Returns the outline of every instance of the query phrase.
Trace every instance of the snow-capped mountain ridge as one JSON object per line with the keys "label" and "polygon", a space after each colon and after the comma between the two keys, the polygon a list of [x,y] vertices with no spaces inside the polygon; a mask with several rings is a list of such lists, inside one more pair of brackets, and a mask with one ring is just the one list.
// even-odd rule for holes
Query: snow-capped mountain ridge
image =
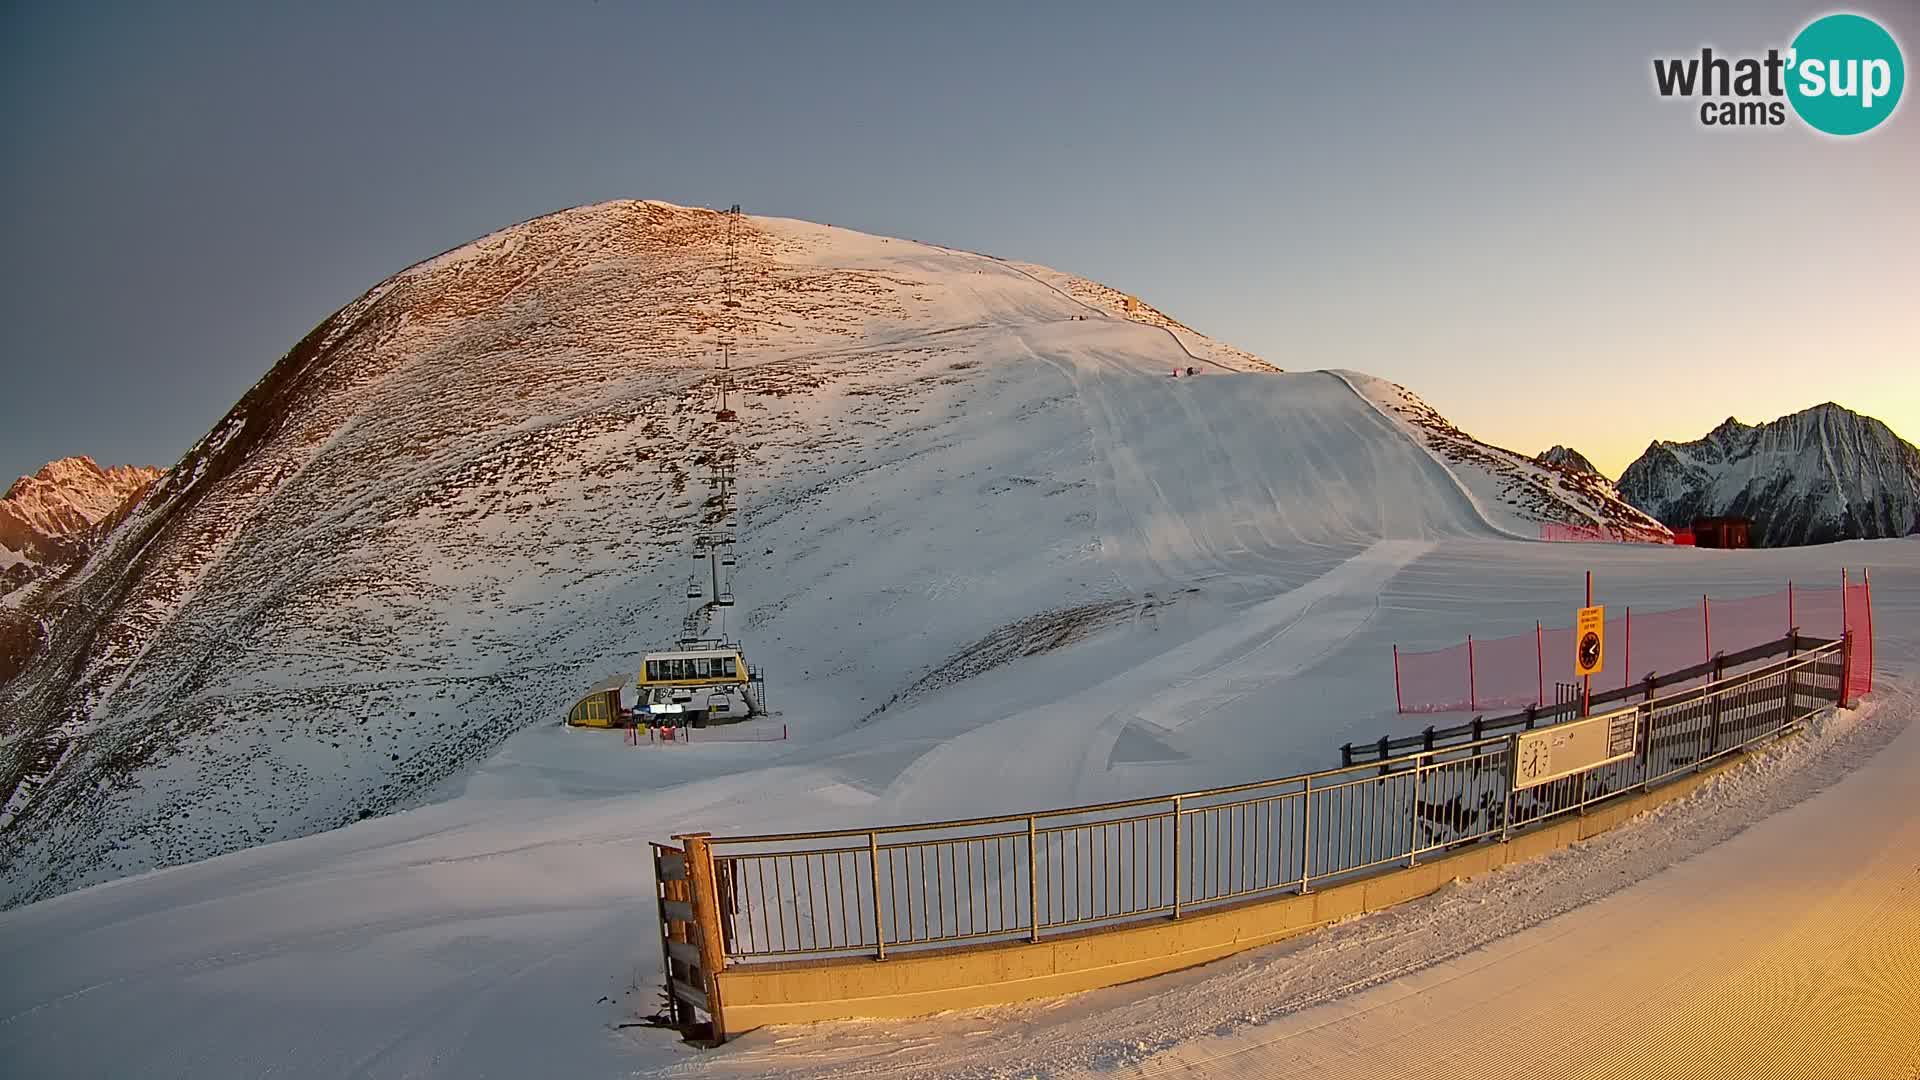
{"label": "snow-capped mountain ridge", "polygon": [[[995,655],[1042,655],[1088,612],[1161,612],[1165,604],[1248,604],[1306,583],[1379,543],[1535,533],[1538,521],[1641,517],[1515,454],[1470,439],[1405,390],[1355,375],[1287,374],[1103,286],[1041,267],[783,219],[741,219],[737,310],[720,304],[729,215],[653,202],[618,202],[569,210],[511,227],[406,268],[322,322],[268,371],[86,560],[31,606],[48,635],[17,679],[1,683],[0,789],[13,822],[0,830],[9,902],[334,826],[422,799],[528,725],[555,720],[577,692],[678,634],[693,523],[710,513],[700,475],[714,457],[735,461],[740,479],[740,603],[713,629],[746,639],[795,735],[824,740],[988,642],[1051,626],[1046,641],[1013,641]],[[714,343],[729,328],[737,340],[738,426],[713,417]]]}
{"label": "snow-capped mountain ridge", "polygon": [[1700,516],[1738,516],[1753,519],[1755,544],[1776,546],[1907,535],[1920,529],[1920,452],[1877,420],[1829,402],[1759,425],[1746,425],[1731,416],[1695,442],[1656,442],[1622,474],[1619,487],[1626,500],[1677,528]]}
{"label": "snow-capped mountain ridge", "polygon": [[0,498],[0,551],[28,559],[39,553],[42,557],[61,541],[76,537],[111,517],[162,475],[162,469],[124,464],[103,469],[88,456],[76,456],[50,462],[36,473],[18,478]]}
{"label": "snow-capped mountain ridge", "polygon": [[[162,475],[162,469],[124,464],[103,469],[88,456],[75,456],[51,462],[32,475],[19,477],[0,498],[0,596],[7,596],[31,582],[58,573],[85,554],[108,527]],[[4,681],[7,669],[0,665],[0,681]]]}

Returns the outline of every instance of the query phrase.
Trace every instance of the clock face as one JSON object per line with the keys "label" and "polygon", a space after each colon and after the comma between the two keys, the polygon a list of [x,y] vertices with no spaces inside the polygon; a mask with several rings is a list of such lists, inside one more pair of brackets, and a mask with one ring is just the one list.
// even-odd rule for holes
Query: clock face
{"label": "clock face", "polygon": [[1548,767],[1548,748],[1543,741],[1529,744],[1522,756],[1521,765],[1522,776],[1530,779],[1544,774]]}
{"label": "clock face", "polygon": [[1581,638],[1578,647],[1578,654],[1579,666],[1582,671],[1588,671],[1597,667],[1600,658],[1601,640],[1598,634],[1590,631]]}

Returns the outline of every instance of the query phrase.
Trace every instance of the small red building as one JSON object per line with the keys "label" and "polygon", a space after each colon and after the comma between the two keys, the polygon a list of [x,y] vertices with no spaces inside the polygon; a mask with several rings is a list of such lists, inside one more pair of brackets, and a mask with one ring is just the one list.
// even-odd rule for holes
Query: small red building
{"label": "small red building", "polygon": [[1690,528],[1695,546],[1705,548],[1742,549],[1751,547],[1750,535],[1751,519],[1736,517],[1699,517],[1694,520]]}

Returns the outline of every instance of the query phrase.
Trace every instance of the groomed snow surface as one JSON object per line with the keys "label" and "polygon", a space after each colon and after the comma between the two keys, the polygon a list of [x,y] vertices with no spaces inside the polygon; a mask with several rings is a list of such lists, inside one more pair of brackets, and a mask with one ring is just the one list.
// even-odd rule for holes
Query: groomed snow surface
{"label": "groomed snow surface", "polygon": [[[1271,738],[1263,697],[1278,671],[1313,677],[1319,653],[1372,626],[1372,597],[1411,544],[1538,534],[1540,522],[1631,519],[1635,511],[1556,472],[1468,440],[1405,390],[1352,373],[1283,373],[1091,281],[980,255],[798,222],[621,201],[536,219],[392,278],[321,325],[207,435],[57,593],[33,602],[49,645],[0,702],[35,763],[73,751],[33,792],[0,844],[0,906],[415,808],[647,649],[680,633],[709,457],[739,452],[737,606],[721,611],[714,633],[744,637],[798,743],[814,748],[853,731],[885,704],[851,799],[885,793],[921,750],[987,721],[1097,685],[1107,674],[1316,580],[1379,543],[1393,544],[1334,579],[1340,595],[1299,594],[1246,626],[1248,649],[1281,631],[1286,605],[1318,604],[1245,681],[1218,690],[1211,724],[1250,727],[1225,764],[1248,777],[1326,761],[1321,723],[1353,723],[1356,737],[1375,737],[1372,717],[1318,718],[1298,745]],[[737,425],[716,424],[710,363],[730,310],[739,321]],[[961,694],[932,694],[991,653],[1018,658],[1059,638],[1082,644]],[[729,225],[743,230],[740,308],[718,302]],[[1042,639],[1016,640],[1036,618],[1052,628]],[[1194,758],[1191,772],[1210,784],[1216,763]]]}
{"label": "groomed snow surface", "polygon": [[[0,1075],[154,1077],[1064,1076],[1195,1069],[1206,1074],[1621,1073],[1695,1049],[1664,1041],[1698,1010],[1719,1010],[1727,1065],[1692,1069],[1772,1076],[1797,1060],[1880,1077],[1913,1068],[1895,1018],[1920,1006],[1913,779],[1920,761],[1910,690],[1920,663],[1920,542],[1890,541],[1750,552],[1528,542],[1539,520],[1505,499],[1517,473],[1447,457],[1359,375],[1260,371],[1193,334],[1103,314],[1072,282],[969,255],[779,223],[788,239],[819,233],[843,273],[894,299],[926,292],[930,314],[861,323],[860,349],[827,356],[833,395],[751,398],[758,435],[785,441],[745,500],[743,557],[739,637],[775,677],[768,692],[790,741],[625,746],[623,734],[533,724],[408,811],[101,884],[0,913]],[[695,829],[722,835],[1021,811],[1244,782],[1335,764],[1338,744],[1415,731],[1437,718],[1394,715],[1390,646],[1422,649],[1569,622],[1591,568],[1600,601],[1651,610],[1777,591],[1786,580],[1836,584],[1841,565],[1873,568],[1881,675],[1872,707],[1828,719],[1680,804],[1572,851],[1206,968],[1078,997],[912,1021],[761,1030],[712,1052],[635,1022],[662,1005],[648,842]],[[430,746],[486,720],[527,724],[569,671],[583,689],[605,675],[622,629],[677,626],[677,603],[643,617],[661,576],[618,551],[556,554],[555,529],[590,536],[621,496],[540,476],[557,501],[539,518],[429,521],[370,551],[417,554],[431,575],[482,579],[515,602],[446,621],[393,619],[391,651],[338,659],[341,680],[386,660],[488,673],[486,695],[438,707],[439,685],[412,686],[368,732]],[[241,817],[280,786],[213,785],[189,762],[138,776],[142,811],[188,791],[196,815]],[[388,754],[324,755],[313,744],[309,801],[362,807],[350,785],[386,774]],[[312,720],[276,715],[201,748],[215,763],[268,761]],[[269,701],[313,672],[263,646],[218,674]],[[270,547],[230,553],[230,562],[310,559],[314,550],[361,552],[355,533],[288,530]],[[605,455],[611,484],[630,477],[633,433],[618,425],[567,452]],[[908,343],[931,354],[894,373],[918,398],[874,370]],[[473,639],[552,670],[488,668]],[[484,264],[483,244],[416,274]],[[282,626],[286,642],[320,641],[325,622]],[[527,552],[553,555],[553,579],[527,570]],[[766,352],[788,361],[812,329]]]}
{"label": "groomed snow surface", "polygon": [[[1920,545],[1899,540],[1748,554],[1464,540],[1371,547],[1294,608],[1255,603],[1238,616],[1131,626],[1039,663],[987,673],[970,709],[943,694],[822,744],[724,744],[626,749],[619,735],[541,727],[522,733],[448,801],[343,829],[114,882],[0,915],[0,1059],[9,1075],[220,1076],[841,1076],[1296,1075],[1625,1075],[1658,1061],[1677,1074],[1908,1076],[1913,1067],[1920,995],[1919,732],[1912,730]],[[1496,624],[1507,607],[1548,616],[1574,603],[1579,571],[1594,565],[1602,598],[1622,601],[1826,576],[1839,561],[1874,567],[1881,674],[1869,707],[1830,718],[1677,804],[1573,851],[1445,889],[1437,896],[1194,971],[1077,997],[908,1022],[857,1022],[755,1032],[716,1052],[693,1051],[658,1029],[619,1027],[655,1007],[658,981],[645,842],[674,832],[897,818],[966,805],[1015,809],[1242,777],[1235,754],[1327,762],[1346,718],[1380,713],[1385,641],[1460,619]],[[1132,685],[1149,662],[1169,687],[1236,656],[1243,679],[1267,669],[1281,678],[1231,709],[1204,692],[1191,713],[1132,717],[1100,685]],[[1114,726],[1158,734],[1165,761],[1110,761]],[[894,790],[871,791],[862,780],[898,772],[900,759],[923,759]]]}

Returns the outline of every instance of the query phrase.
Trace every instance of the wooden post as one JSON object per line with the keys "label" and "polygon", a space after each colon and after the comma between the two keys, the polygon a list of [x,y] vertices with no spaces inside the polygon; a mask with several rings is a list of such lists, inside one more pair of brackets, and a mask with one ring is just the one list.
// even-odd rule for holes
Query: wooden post
{"label": "wooden post", "polygon": [[1475,668],[1473,639],[1470,634],[1467,639],[1469,667],[1470,709],[1477,709],[1477,677]]}
{"label": "wooden post", "polygon": [[1711,662],[1713,654],[1711,639],[1710,604],[1708,595],[1703,594],[1703,635],[1705,646],[1705,660]]}
{"label": "wooden post", "polygon": [[725,965],[725,957],[721,939],[717,886],[708,833],[700,832],[673,837],[684,842],[688,863],[688,873],[696,934],[708,1011],[712,1022],[711,1038],[716,1042],[724,1042],[727,1035],[718,977]]}
{"label": "wooden post", "polygon": [[1397,643],[1393,647],[1393,658],[1396,695],[1396,712],[1401,714],[1405,712],[1402,695],[1401,679]]}

